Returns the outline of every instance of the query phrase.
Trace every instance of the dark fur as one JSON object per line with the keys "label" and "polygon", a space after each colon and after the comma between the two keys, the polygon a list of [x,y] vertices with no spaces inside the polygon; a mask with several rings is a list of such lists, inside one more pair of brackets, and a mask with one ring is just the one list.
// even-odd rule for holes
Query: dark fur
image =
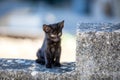
{"label": "dark fur", "polygon": [[57,67],[60,67],[61,66],[60,62],[61,50],[61,38],[60,38],[62,35],[62,29],[64,26],[64,21],[57,23],[48,25],[44,24],[43,27],[43,29],[45,33],[45,38],[42,46],[41,49],[39,49],[37,53],[37,58],[39,58],[35,61],[38,63],[47,65],[46,66],[46,68],[51,68],[52,66],[53,65]]}

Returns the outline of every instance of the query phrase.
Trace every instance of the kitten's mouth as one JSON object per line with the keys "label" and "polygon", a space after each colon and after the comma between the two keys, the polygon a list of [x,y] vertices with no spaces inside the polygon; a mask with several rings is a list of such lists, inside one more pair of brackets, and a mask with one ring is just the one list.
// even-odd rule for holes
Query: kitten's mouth
{"label": "kitten's mouth", "polygon": [[57,42],[60,40],[57,38],[54,39],[52,39],[52,41]]}

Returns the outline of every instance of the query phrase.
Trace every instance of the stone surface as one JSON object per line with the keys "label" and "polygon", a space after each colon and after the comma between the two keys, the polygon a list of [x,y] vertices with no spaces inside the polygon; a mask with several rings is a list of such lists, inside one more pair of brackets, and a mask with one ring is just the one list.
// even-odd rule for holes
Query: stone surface
{"label": "stone surface", "polygon": [[77,76],[75,70],[75,64],[74,62],[68,63],[62,63],[62,66],[58,68],[59,67],[53,67],[52,69],[48,69],[44,67],[46,66],[42,65],[35,63],[36,62],[32,60],[18,59],[0,59],[0,80],[77,80]]}
{"label": "stone surface", "polygon": [[76,64],[76,70],[80,76],[79,75],[79,79],[84,80],[120,80],[120,23],[79,23],[79,25],[77,29],[77,42]]}
{"label": "stone surface", "polygon": [[32,60],[18,59],[0,59],[0,80],[120,80],[120,23],[80,23],[77,29],[77,38],[76,59],[76,63],[73,62],[69,63],[62,63],[62,66],[58,68],[59,67],[53,67],[52,69],[48,69],[43,65],[42,65],[35,63],[36,62]]}

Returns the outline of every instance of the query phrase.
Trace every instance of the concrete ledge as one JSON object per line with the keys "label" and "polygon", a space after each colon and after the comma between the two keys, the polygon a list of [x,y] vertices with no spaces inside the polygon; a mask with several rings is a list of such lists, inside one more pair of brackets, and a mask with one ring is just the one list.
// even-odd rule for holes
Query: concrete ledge
{"label": "concrete ledge", "polygon": [[75,70],[75,64],[74,62],[68,63],[64,63],[63,62],[62,67],[59,68],[55,67],[51,69],[48,69],[44,67],[46,66],[42,65],[35,63],[36,62],[32,60],[16,59],[0,59],[0,80],[77,80],[77,76]]}
{"label": "concrete ledge", "polygon": [[80,23],[77,29],[77,38],[76,43],[77,41],[76,56],[76,63],[73,62],[69,63],[64,63],[63,62],[62,67],[59,68],[55,67],[51,69],[49,69],[45,68],[45,66],[35,63],[36,62],[32,60],[16,59],[0,59],[0,80],[120,80],[120,23]]}
{"label": "concrete ledge", "polygon": [[77,46],[76,63],[76,69],[78,72],[80,76],[80,78],[78,79],[85,80],[119,80],[120,78],[120,23],[80,23],[77,29]]}

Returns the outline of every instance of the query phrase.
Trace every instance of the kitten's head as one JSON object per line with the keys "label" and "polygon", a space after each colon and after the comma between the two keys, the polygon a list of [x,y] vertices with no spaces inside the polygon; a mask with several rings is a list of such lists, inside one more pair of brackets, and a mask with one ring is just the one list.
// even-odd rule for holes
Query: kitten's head
{"label": "kitten's head", "polygon": [[46,37],[54,42],[56,42],[60,41],[60,37],[62,36],[62,30],[64,26],[64,21],[63,21],[53,24],[46,25],[46,24],[43,25],[43,29],[46,35]]}

